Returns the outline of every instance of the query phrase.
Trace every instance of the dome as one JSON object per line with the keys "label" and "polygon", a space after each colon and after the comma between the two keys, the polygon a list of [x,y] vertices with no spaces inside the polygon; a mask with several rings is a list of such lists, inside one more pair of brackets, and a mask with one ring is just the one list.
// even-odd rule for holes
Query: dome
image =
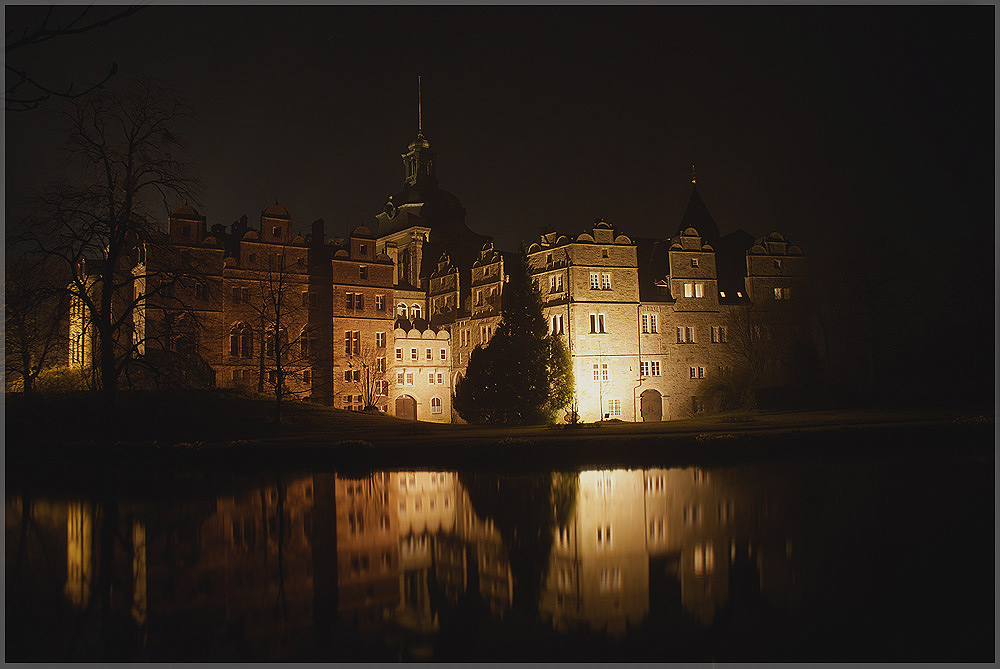
{"label": "dome", "polygon": [[275,218],[290,219],[289,211],[275,201],[275,204],[268,206],[262,213],[262,217]]}
{"label": "dome", "polygon": [[185,204],[179,206],[171,213],[171,217],[186,220],[202,220],[203,218],[197,211],[196,209],[185,203]]}

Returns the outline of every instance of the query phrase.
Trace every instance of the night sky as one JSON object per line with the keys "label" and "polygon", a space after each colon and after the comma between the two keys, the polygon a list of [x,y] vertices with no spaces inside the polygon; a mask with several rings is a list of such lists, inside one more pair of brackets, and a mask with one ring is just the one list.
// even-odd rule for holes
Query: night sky
{"label": "night sky", "polygon": [[[213,223],[229,224],[245,212],[254,224],[262,208],[279,199],[304,233],[315,218],[325,219],[330,237],[366,223],[402,185],[401,154],[416,134],[416,78],[423,75],[423,131],[438,153],[439,182],[465,205],[471,229],[495,237],[500,248],[513,249],[519,239],[533,240],[545,224],[575,234],[603,216],[628,235],[666,237],[675,232],[690,193],[690,163],[697,163],[698,188],[724,234],[742,227],[756,237],[776,229],[809,253],[862,231],[883,233],[918,254],[958,236],[980,248],[992,246],[994,213],[994,7],[650,7],[379,7],[150,7],[110,26],[7,54],[9,62],[56,86],[99,80],[114,61],[120,65],[117,79],[152,78],[175,90],[193,106],[201,124],[190,132],[191,160],[206,189],[199,209]],[[49,183],[61,161],[51,152],[64,138],[50,112],[34,111],[6,114],[7,217],[23,214],[23,194]],[[7,6],[7,30],[17,29],[41,10]]]}

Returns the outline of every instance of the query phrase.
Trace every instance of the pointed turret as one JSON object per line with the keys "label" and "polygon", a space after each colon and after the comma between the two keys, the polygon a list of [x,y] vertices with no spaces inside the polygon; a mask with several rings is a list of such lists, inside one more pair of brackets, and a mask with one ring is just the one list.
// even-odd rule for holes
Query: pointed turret
{"label": "pointed turret", "polygon": [[694,228],[704,240],[710,243],[716,242],[720,235],[719,228],[708,211],[698,191],[694,177],[692,177],[692,192],[680,225],[678,231],[678,235],[688,228]]}

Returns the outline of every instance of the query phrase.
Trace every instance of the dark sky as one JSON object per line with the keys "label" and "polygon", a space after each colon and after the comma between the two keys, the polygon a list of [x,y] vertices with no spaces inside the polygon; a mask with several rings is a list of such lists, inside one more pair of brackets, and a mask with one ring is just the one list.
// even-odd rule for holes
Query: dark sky
{"label": "dark sky", "polygon": [[[741,227],[756,236],[778,229],[809,253],[831,240],[878,230],[926,252],[939,240],[957,235],[992,241],[994,214],[994,7],[988,6],[918,7],[643,7],[380,7],[151,7],[108,27],[8,54],[8,62],[56,85],[97,80],[116,61],[120,78],[155,78],[190,101],[202,124],[190,133],[192,160],[206,187],[201,209],[210,223],[228,224],[244,213],[255,223],[262,208],[277,199],[288,208],[303,232],[316,217],[326,219],[328,236],[368,223],[403,180],[399,157],[416,133],[416,75],[423,75],[424,133],[439,153],[438,178],[466,206],[469,226],[510,249],[545,225],[574,234],[601,216],[633,236],[667,236],[675,232],[690,193],[690,163],[697,163],[698,187],[724,234]],[[6,114],[6,214],[16,217],[24,192],[45,185],[58,161],[50,151],[63,140],[50,113],[36,112]],[[40,10],[6,6],[7,30],[17,29]]]}

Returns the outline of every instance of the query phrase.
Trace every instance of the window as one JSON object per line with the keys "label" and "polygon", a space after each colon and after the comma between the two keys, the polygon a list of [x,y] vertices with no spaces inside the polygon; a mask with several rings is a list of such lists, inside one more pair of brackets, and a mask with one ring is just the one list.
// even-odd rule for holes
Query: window
{"label": "window", "polygon": [[699,266],[699,259],[695,258],[691,258],[690,262],[692,268],[698,268]]}
{"label": "window", "polygon": [[609,403],[609,416],[613,418],[621,416],[621,401],[618,399],[612,399]]}
{"label": "window", "polygon": [[482,305],[483,301],[482,300],[482,291],[477,289],[476,294],[476,305]]}
{"label": "window", "polygon": [[351,382],[352,380],[352,374],[351,370],[345,370],[343,375],[344,377],[344,381],[347,382]]}
{"label": "window", "polygon": [[685,298],[689,298],[693,297],[693,283],[683,283],[683,293]]}
{"label": "window", "polygon": [[605,314],[591,314],[590,316],[591,333],[606,333],[605,328]]}
{"label": "window", "polygon": [[657,314],[650,314],[650,333],[658,333],[657,324]]}
{"label": "window", "polygon": [[366,253],[366,245],[364,244],[360,244],[359,247],[359,254],[361,255],[365,255]]}
{"label": "window", "polygon": [[610,471],[600,471],[596,473],[596,491],[598,495],[607,496],[611,495],[613,492],[613,479]]}
{"label": "window", "polygon": [[720,291],[720,293],[719,293],[721,298],[725,298],[726,297],[726,293],[724,291]]}
{"label": "window", "polygon": [[773,261],[774,269],[778,270],[782,269],[782,260],[780,259],[774,259]]}
{"label": "window", "polygon": [[437,384],[442,385],[444,381],[443,380],[443,373],[438,372],[440,373],[437,373]]}
{"label": "window", "polygon": [[302,370],[302,380],[304,384],[309,385],[311,384],[311,370]]}
{"label": "window", "polygon": [[597,526],[597,544],[598,548],[605,548],[610,547],[612,539],[611,525]]}
{"label": "window", "polygon": [[704,283],[700,282],[696,282],[694,285],[695,291],[695,298],[704,298]]}
{"label": "window", "polygon": [[407,305],[403,303],[399,303],[397,306],[397,317],[407,318],[407,311],[408,313]]}
{"label": "window", "polygon": [[360,310],[364,310],[364,295],[359,292],[356,296],[356,309]]}
{"label": "window", "polygon": [[345,331],[345,355],[360,354],[360,331]]}
{"label": "window", "polygon": [[376,332],[376,346],[383,349],[386,345],[386,332]]}
{"label": "window", "polygon": [[447,350],[442,348],[441,350],[440,348],[440,360],[444,361],[447,360]]}
{"label": "window", "polygon": [[593,375],[594,381],[608,381],[608,363],[593,363]]}
{"label": "window", "polygon": [[363,265],[359,267],[359,278],[362,280],[366,280],[368,277],[368,267]]}
{"label": "window", "polygon": [[549,279],[549,283],[550,293],[562,292],[563,288],[563,277],[560,273],[556,275],[550,275]]}
{"label": "window", "polygon": [[550,334],[563,334],[563,315],[554,315],[551,317],[550,330]]}
{"label": "window", "polygon": [[693,366],[689,368],[690,378],[693,379],[701,379],[705,378],[705,368],[700,366],[697,367]]}
{"label": "window", "polygon": [[206,300],[208,297],[208,286],[205,284],[196,284],[196,298],[200,300]]}
{"label": "window", "polygon": [[376,383],[376,394],[379,396],[388,396],[388,382],[384,380],[377,380]]}
{"label": "window", "polygon": [[386,359],[383,357],[376,357],[376,363],[375,368],[377,373],[385,373],[386,369]]}
{"label": "window", "polygon": [[776,287],[774,290],[774,296],[776,300],[786,300],[790,299],[790,288],[780,288]]}
{"label": "window", "polygon": [[712,343],[725,343],[727,340],[727,330],[726,326],[711,326],[711,339]]}
{"label": "window", "polygon": [[413,373],[406,373],[406,385],[413,385]]}
{"label": "window", "polygon": [[346,295],[346,309],[351,310],[355,309],[354,293],[348,292]]}
{"label": "window", "polygon": [[431,410],[432,414],[442,414],[442,402],[441,398],[437,397],[433,397],[431,400]]}
{"label": "window", "polygon": [[601,273],[601,290],[611,290],[611,273]]}
{"label": "window", "polygon": [[435,374],[433,373],[429,373],[428,376],[428,384],[433,385],[435,382]]}
{"label": "window", "polygon": [[300,355],[305,356],[309,356],[311,347],[311,340],[309,332],[304,328],[299,338],[300,350]]}
{"label": "window", "polygon": [[410,310],[412,319],[417,319],[421,318],[421,307],[417,304],[412,304]]}
{"label": "window", "polygon": [[382,295],[375,295],[375,309],[378,311],[385,311],[385,297]]}
{"label": "window", "polygon": [[400,362],[403,358],[403,350],[400,346],[395,349],[396,353],[396,360]]}
{"label": "window", "polygon": [[645,377],[649,376],[649,363],[646,361],[640,361],[640,376]]}
{"label": "window", "polygon": [[649,314],[641,314],[641,334],[649,334]]}
{"label": "window", "polygon": [[308,291],[303,291],[301,294],[301,306],[306,307],[309,305],[309,295]]}
{"label": "window", "polygon": [[617,592],[621,591],[621,586],[622,582],[621,575],[621,569],[617,567],[613,568],[602,568],[600,579],[600,590],[603,592]]}
{"label": "window", "polygon": [[433,360],[433,358],[432,349],[428,348],[425,351],[425,359],[428,360]]}
{"label": "window", "polygon": [[281,227],[274,227],[272,228],[273,236],[277,237],[281,235]]}
{"label": "window", "polygon": [[397,375],[397,384],[399,385],[403,385],[404,383],[405,376],[404,372],[398,372]]}
{"label": "window", "polygon": [[677,337],[677,343],[695,343],[695,334],[694,327],[676,327]]}
{"label": "window", "polygon": [[599,273],[593,272],[590,275],[590,287],[592,290],[596,290],[600,288],[600,277]]}
{"label": "window", "polygon": [[419,358],[418,357],[418,350],[415,348],[411,348],[411,360],[416,362]]}
{"label": "window", "polygon": [[650,376],[661,376],[660,365],[660,361],[650,361]]}
{"label": "window", "polygon": [[607,248],[603,248],[605,249],[602,249],[602,258],[606,259],[609,258],[609,251]]}

